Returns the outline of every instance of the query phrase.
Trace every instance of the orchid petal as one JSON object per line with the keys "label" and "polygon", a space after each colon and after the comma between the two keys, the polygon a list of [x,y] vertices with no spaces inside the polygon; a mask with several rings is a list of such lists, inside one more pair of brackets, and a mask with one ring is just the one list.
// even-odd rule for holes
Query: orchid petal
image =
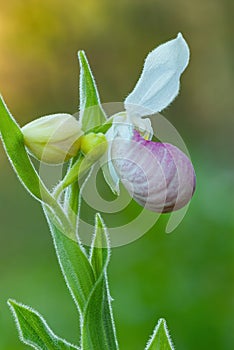
{"label": "orchid petal", "polygon": [[108,147],[107,151],[104,155],[101,160],[103,174],[106,181],[110,188],[114,194],[118,195],[120,194],[119,183],[119,178],[112,163],[111,154],[112,143],[116,137],[120,137],[126,140],[131,140],[134,134],[134,128],[136,128],[144,138],[149,139],[153,136],[153,131],[150,120],[149,118],[141,119],[142,118],[132,117],[128,116],[126,112],[120,112],[113,116],[113,120],[111,128],[106,132],[105,136],[108,143]]}
{"label": "orchid petal", "polygon": [[137,115],[140,117],[153,114],[161,111],[171,103],[178,94],[180,82],[180,77],[187,66],[189,61],[189,48],[181,33],[180,32],[176,38],[161,45],[154,50],[147,56],[142,73],[133,91],[128,96],[125,101],[125,107],[129,115]]}
{"label": "orchid petal", "polygon": [[127,140],[119,137],[114,140],[111,151],[112,161],[115,169],[120,179],[132,197],[142,206],[152,211],[159,212],[169,212],[180,209],[188,203],[194,193],[195,185],[195,174],[192,164],[185,154],[176,147],[170,144],[157,142],[148,141],[142,138],[139,133],[135,132],[133,140]]}
{"label": "orchid petal", "polygon": [[107,150],[101,159],[100,162],[102,166],[102,170],[105,180],[114,194],[118,196],[120,191],[119,188],[119,178],[117,174],[111,161],[111,149],[112,141],[114,137],[114,131],[113,125],[107,132],[105,135],[108,143],[108,148]]}

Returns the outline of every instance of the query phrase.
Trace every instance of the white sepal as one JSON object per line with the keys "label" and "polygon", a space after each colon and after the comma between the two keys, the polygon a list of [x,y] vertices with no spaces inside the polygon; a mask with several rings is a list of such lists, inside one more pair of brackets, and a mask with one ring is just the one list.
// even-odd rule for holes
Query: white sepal
{"label": "white sepal", "polygon": [[176,39],[166,42],[155,49],[147,56],[142,73],[133,91],[128,96],[125,101],[125,107],[129,115],[135,115],[140,117],[153,114],[161,111],[165,108],[172,102],[179,92],[180,78],[181,75],[187,66],[189,61],[189,48],[181,33],[179,33]]}
{"label": "white sepal", "polygon": [[115,170],[111,160],[111,147],[114,136],[114,131],[115,133],[113,126],[112,126],[105,135],[108,143],[108,147],[106,152],[103,156],[100,162],[101,162],[103,174],[106,181],[112,191],[115,195],[119,195],[120,191],[119,188],[119,178]]}

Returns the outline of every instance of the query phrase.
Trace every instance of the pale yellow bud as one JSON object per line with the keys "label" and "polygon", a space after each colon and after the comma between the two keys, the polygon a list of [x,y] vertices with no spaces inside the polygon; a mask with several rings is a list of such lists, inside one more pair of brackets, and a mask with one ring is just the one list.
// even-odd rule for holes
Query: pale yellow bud
{"label": "pale yellow bud", "polygon": [[37,119],[24,126],[22,130],[24,136],[25,144],[32,155],[43,162],[51,164],[57,164],[62,163],[75,156],[78,152],[80,148],[80,138],[83,133],[81,129],[81,124],[71,114],[56,114],[52,115],[46,116]]}
{"label": "pale yellow bud", "polygon": [[105,152],[107,148],[107,141],[105,135],[101,133],[95,133],[91,132],[91,133],[81,136],[81,151],[91,159],[94,161],[101,157]]}

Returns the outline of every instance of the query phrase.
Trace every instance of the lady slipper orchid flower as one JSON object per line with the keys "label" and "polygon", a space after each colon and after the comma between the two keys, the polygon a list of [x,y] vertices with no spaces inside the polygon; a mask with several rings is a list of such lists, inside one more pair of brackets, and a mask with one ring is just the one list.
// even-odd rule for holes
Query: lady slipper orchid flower
{"label": "lady slipper orchid flower", "polygon": [[112,155],[112,162],[118,176],[128,191],[139,204],[152,211],[159,212],[170,212],[182,208],[191,198],[194,191],[195,183],[195,179],[193,167],[190,161],[183,152],[173,145],[166,143],[154,142],[144,139],[135,129],[131,140],[124,139],[121,137],[117,137],[113,140],[111,153]]}
{"label": "lady slipper orchid flower", "polygon": [[187,66],[189,61],[189,47],[180,32],[177,38],[161,45],[151,52],[146,59],[142,73],[134,89],[126,99],[124,103],[126,111],[119,113],[113,117],[113,123],[106,135],[109,145],[104,173],[106,180],[115,193],[119,193],[119,181],[121,181],[131,195],[139,204],[148,209],[157,212],[170,212],[181,208],[189,202],[195,190],[195,174],[192,164],[186,155],[176,147],[170,144],[151,141],[153,132],[149,118],[142,118],[160,112],[170,104],[179,92],[180,77]]}

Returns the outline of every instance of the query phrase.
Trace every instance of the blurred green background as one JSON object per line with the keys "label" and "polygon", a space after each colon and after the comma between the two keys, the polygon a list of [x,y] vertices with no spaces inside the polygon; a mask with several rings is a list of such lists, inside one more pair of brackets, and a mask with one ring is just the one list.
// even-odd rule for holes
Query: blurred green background
{"label": "blurred green background", "polygon": [[[46,0],[1,1],[0,24],[0,81],[1,91],[10,109],[21,125],[39,116],[62,111],[75,113],[78,103],[78,67],[76,55],[78,49],[84,49],[88,56],[99,87],[102,102],[122,101],[134,86],[147,53],[159,44],[176,36],[180,30],[188,42],[191,50],[191,62],[182,79],[181,93],[178,99],[163,113],[179,131],[189,148],[197,174],[197,189],[186,217],[177,229],[170,235],[165,234],[165,227],[168,217],[164,216],[147,234],[137,241],[126,246],[113,249],[109,271],[111,291],[114,300],[114,311],[121,349],[130,350],[142,350],[159,317],[166,317],[176,349],[183,350],[234,349],[234,234],[233,135],[234,131],[233,110],[234,71],[233,22],[234,4],[232,0],[199,0],[195,1],[177,0],[121,0],[117,1],[103,0],[74,1]],[[49,233],[39,204],[29,197],[15,177],[1,146],[0,153],[0,317],[0,350],[18,350],[28,348],[18,341],[16,329],[6,304],[7,297],[11,297],[34,307],[44,315],[55,332],[75,343],[79,337],[79,327],[75,309],[59,270]]]}

